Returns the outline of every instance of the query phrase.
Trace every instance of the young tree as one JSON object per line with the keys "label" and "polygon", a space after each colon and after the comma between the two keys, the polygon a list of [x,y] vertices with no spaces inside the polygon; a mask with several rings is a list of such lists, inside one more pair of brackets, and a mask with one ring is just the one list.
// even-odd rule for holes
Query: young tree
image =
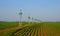
{"label": "young tree", "polygon": [[29,15],[28,17],[28,22],[30,25],[30,21],[31,17]]}
{"label": "young tree", "polygon": [[22,26],[22,16],[23,12],[22,14],[22,9],[20,9],[19,16],[20,18],[19,25]]}

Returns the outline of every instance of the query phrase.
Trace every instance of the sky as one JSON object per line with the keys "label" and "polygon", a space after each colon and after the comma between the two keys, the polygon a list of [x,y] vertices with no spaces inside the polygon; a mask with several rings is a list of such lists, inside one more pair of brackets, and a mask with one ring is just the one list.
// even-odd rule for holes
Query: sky
{"label": "sky", "polygon": [[36,19],[38,19],[44,21],[60,21],[60,0],[0,0],[0,21],[19,21],[20,20],[19,13],[21,8],[22,10],[22,14],[23,12],[22,17],[22,21],[28,21],[28,17],[29,15],[32,19],[32,17]]}

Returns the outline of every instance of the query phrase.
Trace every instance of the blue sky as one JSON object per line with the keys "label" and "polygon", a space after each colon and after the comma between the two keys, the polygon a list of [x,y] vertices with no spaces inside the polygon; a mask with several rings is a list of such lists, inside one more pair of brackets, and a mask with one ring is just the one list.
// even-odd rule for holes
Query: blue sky
{"label": "blue sky", "polygon": [[43,21],[60,21],[60,0],[0,0],[0,21],[19,21],[19,17],[18,13],[20,12],[20,9],[22,9],[23,15],[22,14],[22,19],[23,21],[27,21],[27,18],[30,14],[31,17],[39,19]]}

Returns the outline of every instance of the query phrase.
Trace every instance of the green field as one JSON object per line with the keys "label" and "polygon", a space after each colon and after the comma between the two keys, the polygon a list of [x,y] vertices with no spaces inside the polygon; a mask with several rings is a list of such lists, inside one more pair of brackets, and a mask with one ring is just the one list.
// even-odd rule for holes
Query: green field
{"label": "green field", "polygon": [[50,30],[50,28],[54,30],[52,31],[60,32],[60,22],[46,22],[44,23],[45,27],[45,28],[49,28]]}
{"label": "green field", "polygon": [[18,22],[0,22],[0,30],[3,29],[11,27],[18,25]]}
{"label": "green field", "polygon": [[[32,21],[29,25],[29,26],[24,27],[20,28],[16,29],[18,28],[13,29],[9,31],[0,33],[0,36],[55,36],[53,35],[58,36],[60,36],[60,22],[43,22],[39,23],[37,22],[33,22],[32,24]],[[10,28],[10,27],[18,25],[18,22],[0,22],[0,28],[1,30],[6,28]],[[23,26],[27,24],[28,26],[28,22],[22,22],[23,24]]]}
{"label": "green field", "polygon": [[[19,22],[0,22],[0,30],[7,28],[8,28],[19,25]],[[22,22],[22,24],[23,26],[29,23],[25,22]]]}

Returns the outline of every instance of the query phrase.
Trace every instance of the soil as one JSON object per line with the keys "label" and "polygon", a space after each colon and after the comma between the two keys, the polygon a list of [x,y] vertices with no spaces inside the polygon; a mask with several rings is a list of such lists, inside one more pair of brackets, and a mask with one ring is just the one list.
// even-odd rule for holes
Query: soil
{"label": "soil", "polygon": [[[22,26],[16,25],[18,26],[12,26],[14,27],[7,28],[0,30],[0,34],[2,32],[5,32],[16,28],[19,29],[17,28],[22,28]],[[28,26],[30,25],[26,25],[23,27],[27,26]]]}

